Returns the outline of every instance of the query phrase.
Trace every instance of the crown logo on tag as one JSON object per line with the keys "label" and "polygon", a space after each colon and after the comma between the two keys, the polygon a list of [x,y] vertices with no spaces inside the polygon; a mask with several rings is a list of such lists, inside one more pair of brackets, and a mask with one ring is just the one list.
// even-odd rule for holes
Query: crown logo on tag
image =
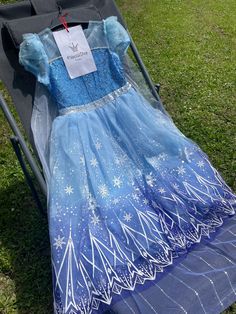
{"label": "crown logo on tag", "polygon": [[78,42],[75,46],[74,43],[71,44],[73,45],[68,47],[74,52],[77,52],[78,50]]}

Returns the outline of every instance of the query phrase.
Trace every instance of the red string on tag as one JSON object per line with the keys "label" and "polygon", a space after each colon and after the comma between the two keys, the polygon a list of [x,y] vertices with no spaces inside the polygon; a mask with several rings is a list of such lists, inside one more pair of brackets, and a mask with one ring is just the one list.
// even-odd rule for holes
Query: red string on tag
{"label": "red string on tag", "polygon": [[65,17],[69,14],[67,13],[64,14],[59,16],[59,19],[62,24],[67,31],[68,32],[69,32],[68,25]]}

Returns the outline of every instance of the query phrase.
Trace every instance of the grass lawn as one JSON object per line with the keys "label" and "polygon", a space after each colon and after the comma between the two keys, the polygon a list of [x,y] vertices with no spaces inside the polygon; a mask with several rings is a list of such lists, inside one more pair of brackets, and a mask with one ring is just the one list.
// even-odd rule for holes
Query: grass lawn
{"label": "grass lawn", "polygon": [[[236,92],[236,0],[119,0],[118,3],[141,55],[154,81],[161,83],[161,96],[168,111],[179,128],[189,137],[198,143],[203,150],[208,154],[213,164],[221,173],[229,185],[236,191]],[[0,314],[47,314],[52,313],[50,258],[46,251],[49,245],[46,219],[40,216],[26,184],[20,168],[9,143],[9,136],[12,134],[0,111],[0,293]],[[232,306],[226,312],[231,314],[236,313],[236,306]],[[0,85],[5,97],[11,101],[2,85]]]}

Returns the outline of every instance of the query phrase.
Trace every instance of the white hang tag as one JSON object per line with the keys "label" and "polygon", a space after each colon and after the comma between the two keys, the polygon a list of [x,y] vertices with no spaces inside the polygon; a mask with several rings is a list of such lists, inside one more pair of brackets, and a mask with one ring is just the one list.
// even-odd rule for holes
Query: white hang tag
{"label": "white hang tag", "polygon": [[69,28],[69,32],[65,29],[59,31],[53,32],[53,35],[62,57],[69,75],[71,79],[88,74],[97,70],[91,50],[82,28],[79,24],[78,26],[72,27]]}

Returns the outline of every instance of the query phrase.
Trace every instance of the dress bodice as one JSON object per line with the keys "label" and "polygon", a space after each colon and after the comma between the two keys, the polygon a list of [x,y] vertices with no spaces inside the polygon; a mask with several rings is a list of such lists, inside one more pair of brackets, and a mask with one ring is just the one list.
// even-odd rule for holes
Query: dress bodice
{"label": "dress bodice", "polygon": [[70,78],[65,65],[55,41],[51,30],[47,28],[38,34],[27,33],[23,35],[24,40],[20,47],[19,61],[29,71],[37,77],[38,81],[47,86],[57,105],[59,110],[73,106],[78,106],[87,104],[95,101],[120,88],[126,84],[126,80],[122,62],[123,56],[129,44],[129,38],[127,33],[118,21],[116,17],[110,17],[105,20],[99,21],[91,21],[84,33],[92,52],[97,71],[72,79]]}
{"label": "dress bodice", "polygon": [[59,109],[61,109],[72,106],[84,105],[99,99],[123,86],[126,82],[121,62],[117,55],[117,54],[111,52],[106,48],[101,48],[95,49],[92,52],[97,69],[97,71],[78,77],[74,79],[70,79],[62,58],[57,59],[50,64],[50,83],[48,87],[55,99]]}

